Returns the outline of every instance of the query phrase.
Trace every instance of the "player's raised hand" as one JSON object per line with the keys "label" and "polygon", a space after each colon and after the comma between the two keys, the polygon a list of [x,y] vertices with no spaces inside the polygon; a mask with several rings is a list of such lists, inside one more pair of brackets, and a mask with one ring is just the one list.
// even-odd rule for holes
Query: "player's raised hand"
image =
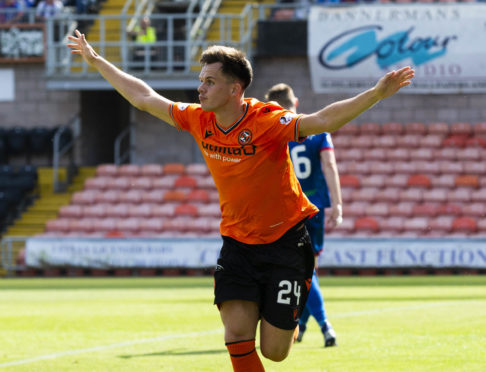
{"label": "player's raised hand", "polygon": [[383,99],[391,96],[399,90],[404,87],[410,85],[415,72],[411,67],[407,66],[400,69],[389,72],[380,79],[375,86],[376,91],[380,99]]}
{"label": "player's raised hand", "polygon": [[98,56],[98,55],[91,46],[86,40],[85,35],[81,33],[77,30],[75,30],[75,36],[68,36],[68,39],[73,43],[68,43],[67,46],[71,49],[71,53],[81,55],[86,62],[91,65],[95,60]]}

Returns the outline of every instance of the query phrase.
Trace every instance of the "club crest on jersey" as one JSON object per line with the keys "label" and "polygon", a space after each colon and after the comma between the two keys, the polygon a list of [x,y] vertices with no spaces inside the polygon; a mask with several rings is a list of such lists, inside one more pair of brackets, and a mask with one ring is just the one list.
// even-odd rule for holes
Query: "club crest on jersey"
{"label": "club crest on jersey", "polygon": [[290,113],[286,113],[285,115],[280,118],[280,123],[284,125],[288,125],[293,119],[297,115]]}
{"label": "club crest on jersey", "polygon": [[184,103],[180,103],[177,105],[180,111],[184,111],[189,105],[190,104]]}
{"label": "club crest on jersey", "polygon": [[243,129],[239,134],[238,136],[238,140],[239,144],[243,146],[250,143],[252,139],[252,135],[251,131],[247,129]]}

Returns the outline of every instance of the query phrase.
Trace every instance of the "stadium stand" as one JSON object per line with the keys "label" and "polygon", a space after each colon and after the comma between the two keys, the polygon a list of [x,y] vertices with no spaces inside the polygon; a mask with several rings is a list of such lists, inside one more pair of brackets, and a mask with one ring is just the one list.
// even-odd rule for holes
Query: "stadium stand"
{"label": "stadium stand", "polygon": [[[335,143],[343,194],[345,224],[327,233],[331,236],[371,236],[434,237],[446,234],[453,236],[486,236],[485,223],[480,223],[486,215],[486,175],[483,165],[486,159],[486,147],[482,147],[479,142],[466,148],[461,148],[461,143],[445,141],[452,135],[461,135],[468,139],[483,135],[484,123],[473,125],[465,123],[415,123],[403,124],[394,122],[382,124],[370,123],[360,126],[352,124],[335,133]],[[57,218],[46,223],[46,232],[72,236],[102,235],[116,233],[125,236],[157,236],[161,234],[177,236],[217,236],[220,214],[217,191],[206,166],[200,163],[194,164],[167,163],[163,165],[149,164],[116,166],[110,163],[97,166],[95,177],[86,179],[83,190],[74,193],[69,205],[62,207]],[[382,143],[388,143],[390,135],[396,137],[397,148],[384,148]],[[398,141],[408,136],[414,136],[414,148],[407,142]]]}

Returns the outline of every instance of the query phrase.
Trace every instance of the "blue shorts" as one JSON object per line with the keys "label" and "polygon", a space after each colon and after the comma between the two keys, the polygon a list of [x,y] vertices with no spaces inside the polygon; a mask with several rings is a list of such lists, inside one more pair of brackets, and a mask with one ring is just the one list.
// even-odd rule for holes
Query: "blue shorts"
{"label": "blue shorts", "polygon": [[324,220],[325,216],[324,209],[321,209],[318,213],[311,218],[305,221],[305,223],[311,239],[312,243],[313,250],[315,255],[317,255],[323,250],[324,244],[324,235],[325,231],[324,226]]}

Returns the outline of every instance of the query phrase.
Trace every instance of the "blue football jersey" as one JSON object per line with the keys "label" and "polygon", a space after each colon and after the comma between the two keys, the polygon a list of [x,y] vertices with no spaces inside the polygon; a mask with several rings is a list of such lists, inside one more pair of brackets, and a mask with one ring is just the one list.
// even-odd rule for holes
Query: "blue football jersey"
{"label": "blue football jersey", "polygon": [[320,133],[322,134],[308,136],[303,142],[289,142],[289,151],[296,175],[300,183],[302,189],[311,202],[320,209],[331,207],[329,190],[322,170],[320,155],[320,151],[334,149],[330,133]]}

